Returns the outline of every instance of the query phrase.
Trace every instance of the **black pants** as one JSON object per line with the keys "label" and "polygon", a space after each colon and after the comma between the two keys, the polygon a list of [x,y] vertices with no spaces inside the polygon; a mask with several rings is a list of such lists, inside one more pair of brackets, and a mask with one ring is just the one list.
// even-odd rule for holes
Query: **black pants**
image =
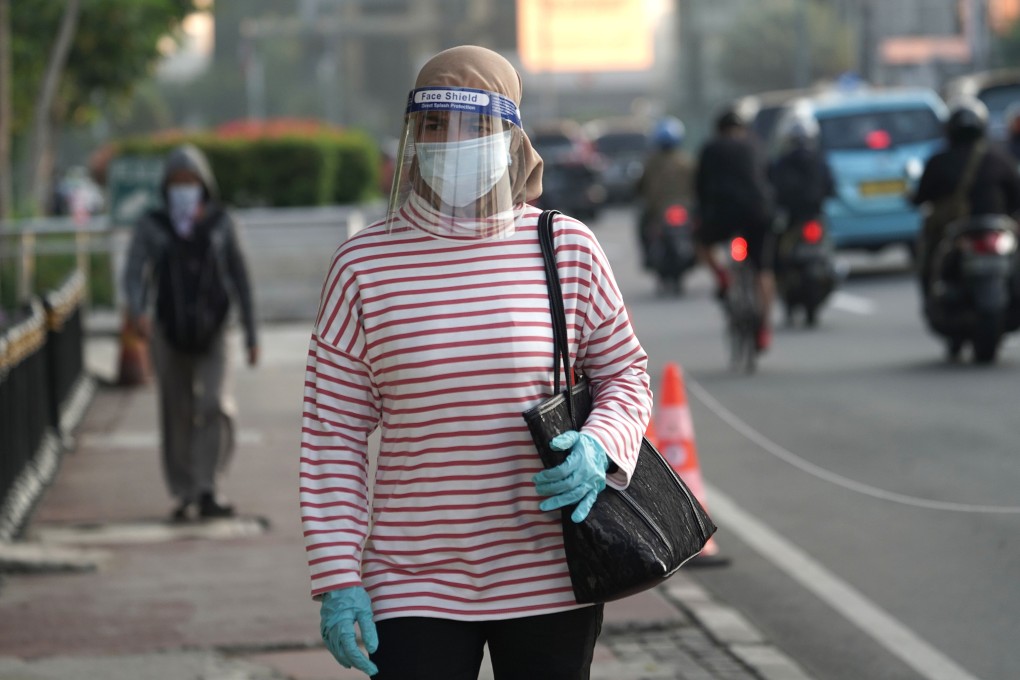
{"label": "black pants", "polygon": [[602,626],[603,605],[596,605],[565,612],[497,621],[468,622],[420,617],[395,618],[376,622],[380,645],[371,658],[380,671],[372,680],[476,680],[483,660],[484,647],[487,642],[495,680],[588,680],[596,641]]}

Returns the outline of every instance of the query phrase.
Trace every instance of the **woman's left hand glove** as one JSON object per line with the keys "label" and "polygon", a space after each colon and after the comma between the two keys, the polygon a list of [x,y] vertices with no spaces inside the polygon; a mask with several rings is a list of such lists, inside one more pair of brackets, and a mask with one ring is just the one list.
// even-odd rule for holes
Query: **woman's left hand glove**
{"label": "woman's left hand glove", "polygon": [[362,586],[352,586],[333,591],[326,592],[322,598],[320,612],[322,636],[327,647],[341,665],[347,668],[355,667],[370,676],[378,673],[377,667],[362,651],[358,645],[355,629],[355,621],[358,624],[365,647],[370,654],[378,649],[378,636],[373,619],[370,597]]}
{"label": "woman's left hand glove", "polygon": [[560,466],[542,471],[533,477],[537,492],[544,496],[552,496],[541,503],[539,507],[543,512],[578,503],[570,518],[577,524],[585,519],[596,501],[597,496],[606,486],[606,471],[609,465],[609,459],[603,446],[593,437],[570,429],[551,440],[550,445],[555,450],[571,452]]}

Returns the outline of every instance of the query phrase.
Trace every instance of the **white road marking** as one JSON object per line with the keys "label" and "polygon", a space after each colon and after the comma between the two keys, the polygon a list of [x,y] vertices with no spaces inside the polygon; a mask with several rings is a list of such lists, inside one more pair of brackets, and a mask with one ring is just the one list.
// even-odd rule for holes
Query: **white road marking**
{"label": "white road marking", "polygon": [[803,458],[770,440],[727,409],[694,380],[688,377],[686,383],[691,393],[722,420],[753,443],[777,458],[810,475],[859,494],[917,508],[966,513],[989,514],[1020,514],[1020,506],[992,505],[979,505],[935,500],[911,496],[882,489],[851,479],[821,467]]}
{"label": "white road marking", "polygon": [[836,291],[833,295],[831,301],[831,306],[837,309],[848,312],[861,315],[870,315],[875,313],[875,304],[869,299],[847,293],[840,291]]}
{"label": "white road marking", "polygon": [[705,483],[707,496],[710,500],[709,509],[712,516],[762,556],[821,599],[887,650],[929,680],[976,680],[978,679],[926,642],[908,628],[800,549],[743,509],[715,487]]}

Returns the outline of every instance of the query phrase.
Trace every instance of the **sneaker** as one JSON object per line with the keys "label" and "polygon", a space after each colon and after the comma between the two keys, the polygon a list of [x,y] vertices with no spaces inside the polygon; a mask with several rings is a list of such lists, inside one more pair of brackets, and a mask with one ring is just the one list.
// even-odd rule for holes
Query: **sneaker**
{"label": "sneaker", "polygon": [[233,517],[235,513],[233,505],[223,504],[219,503],[213,494],[203,494],[200,499],[199,504],[199,513],[202,518],[218,518]]}
{"label": "sneaker", "polygon": [[187,522],[189,518],[191,503],[186,501],[187,502],[182,502],[171,512],[170,520],[175,523]]}
{"label": "sneaker", "polygon": [[768,326],[762,325],[758,330],[756,336],[756,345],[758,352],[763,353],[768,349],[771,343],[771,339],[772,335],[771,330]]}

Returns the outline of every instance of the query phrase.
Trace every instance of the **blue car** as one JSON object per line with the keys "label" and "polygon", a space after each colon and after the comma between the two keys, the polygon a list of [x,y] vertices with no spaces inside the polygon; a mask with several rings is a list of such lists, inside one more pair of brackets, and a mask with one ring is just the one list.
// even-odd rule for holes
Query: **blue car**
{"label": "blue car", "polygon": [[833,172],[837,195],[826,202],[823,216],[836,248],[877,250],[892,244],[904,244],[913,249],[922,221],[921,215],[907,198],[915,188],[928,158],[943,145],[943,126],[947,113],[943,100],[931,88],[893,89],[865,87],[851,91],[836,90],[796,100],[787,106],[778,124],[778,130],[799,118],[813,118],[819,128],[819,143]]}

